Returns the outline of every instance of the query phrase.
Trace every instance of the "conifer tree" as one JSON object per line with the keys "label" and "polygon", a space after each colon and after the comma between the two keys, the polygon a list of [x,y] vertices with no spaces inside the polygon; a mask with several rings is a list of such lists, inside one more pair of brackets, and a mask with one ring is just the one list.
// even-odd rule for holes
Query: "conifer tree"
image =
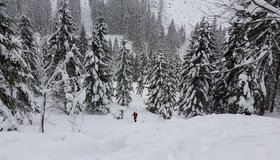
{"label": "conifer tree", "polygon": [[36,72],[36,51],[34,43],[34,34],[32,30],[32,25],[29,18],[23,15],[19,18],[18,29],[19,27],[19,34],[21,42],[21,47],[23,51],[23,57],[30,69],[32,71]]}
{"label": "conifer tree", "polygon": [[217,84],[216,82],[216,87],[214,99],[214,113],[230,113],[234,114],[238,113],[242,113],[248,107],[244,107],[240,102],[242,100],[251,99],[252,94],[248,94],[244,98],[243,86],[247,81],[240,81],[240,77],[241,73],[244,76],[245,67],[236,67],[244,61],[241,61],[245,58],[246,46],[245,47],[247,36],[245,27],[242,23],[235,22],[231,28],[229,33],[230,37],[225,47],[224,58],[225,62],[221,66],[221,71],[224,71],[219,74]]}
{"label": "conifer tree", "polygon": [[170,26],[169,24],[167,35],[166,34],[167,43],[172,53],[176,53],[177,49],[177,36],[175,24],[174,20],[172,20]]}
{"label": "conifer tree", "polygon": [[118,102],[121,106],[127,106],[131,103],[132,99],[130,93],[133,89],[132,84],[132,65],[131,56],[128,54],[131,54],[129,50],[125,46],[127,42],[124,39],[122,42],[122,47],[119,51],[117,60],[119,63],[118,62],[117,81],[116,94],[116,98]]}
{"label": "conifer tree", "polygon": [[113,59],[116,59],[117,55],[117,51],[119,50],[119,43],[117,38],[115,38],[113,46]]}
{"label": "conifer tree", "polygon": [[21,56],[21,54],[18,49],[18,45],[13,41],[13,37],[15,36],[15,32],[12,28],[12,19],[5,14],[2,10],[6,3],[0,0],[0,65],[0,122],[0,131],[4,130],[8,130],[10,131],[18,129],[18,124],[22,124],[26,120],[32,122],[31,114],[34,110],[30,102],[30,91],[27,86],[27,80],[30,73],[27,68],[28,67],[26,63]]}
{"label": "conifer tree", "polygon": [[37,65],[38,63],[38,57],[36,49],[35,44],[34,34],[32,29],[33,27],[29,18],[23,15],[20,18],[19,16],[18,25],[18,31],[20,43],[20,47],[22,51],[22,57],[25,61],[28,67],[29,68],[27,68],[32,75],[32,76],[28,78],[29,88],[35,93],[33,94],[40,95],[38,87],[39,86],[38,73]]}
{"label": "conifer tree", "polygon": [[54,89],[54,93],[53,97],[61,102],[61,109],[68,115],[74,106],[75,108],[75,104],[73,104],[73,99],[75,98],[75,94],[81,89],[78,82],[81,71],[82,65],[80,61],[82,56],[79,51],[75,44],[77,41],[73,34],[76,30],[76,26],[70,13],[68,4],[68,0],[63,0],[59,9],[58,10],[58,19],[54,28],[54,32],[48,40],[49,46],[49,53],[47,57],[48,62],[47,72],[49,77],[55,77]]}
{"label": "conifer tree", "polygon": [[[113,44],[112,55],[112,72],[114,76],[116,75],[117,67],[117,57],[119,49],[119,43],[117,38],[116,37]],[[115,80],[115,77],[114,78]]]}
{"label": "conifer tree", "polygon": [[[225,113],[240,113],[251,114],[253,113],[264,114],[264,94],[266,90],[264,79],[270,72],[273,52],[270,51],[277,48],[272,47],[273,42],[273,36],[270,35],[273,31],[273,27],[269,26],[265,27],[267,23],[266,20],[259,20],[266,16],[266,10],[257,10],[258,13],[251,15],[251,13],[249,5],[256,5],[249,2],[239,4],[244,8],[241,10],[236,10],[235,17],[232,22],[229,41],[226,43],[226,47],[224,57],[226,61],[224,65],[229,72],[226,72],[223,77],[225,86],[221,85],[219,90],[227,89],[226,94],[220,93],[220,95],[224,95],[225,100]],[[249,19],[249,21],[244,21],[244,19]],[[247,17],[254,17],[251,19]],[[263,8],[260,5],[259,8]]]}
{"label": "conifer tree", "polygon": [[152,14],[150,27],[149,32],[150,34],[148,36],[148,42],[149,46],[148,51],[151,52],[156,52],[158,48],[158,42],[159,36],[158,25],[156,21],[155,14]]}
{"label": "conifer tree", "polygon": [[96,20],[95,28],[96,34],[101,46],[104,53],[104,57],[102,57],[102,61],[106,64],[107,67],[105,67],[103,73],[102,71],[101,79],[104,83],[106,86],[106,94],[109,98],[111,100],[112,95],[113,97],[113,75],[112,68],[110,65],[110,64],[112,61],[112,52],[109,47],[106,39],[105,36],[108,32],[108,29],[106,23],[104,22],[105,18],[101,16],[99,16]]}
{"label": "conifer tree", "polygon": [[212,76],[210,72],[213,70],[211,64],[210,58],[216,54],[216,48],[211,30],[209,23],[204,20],[200,24],[200,26],[197,32],[196,36],[193,36],[191,42],[191,48],[185,56],[181,78],[180,91],[180,95],[178,104],[177,108],[179,115],[184,115],[187,119],[194,116],[207,114],[212,112],[212,97],[213,91],[212,80]]}
{"label": "conifer tree", "polygon": [[80,54],[81,52],[82,58],[81,60],[84,60],[85,55],[88,49],[88,41],[85,29],[86,28],[82,25],[81,33],[80,34],[78,44],[77,46],[79,49]]}
{"label": "conifer tree", "polygon": [[[242,4],[245,9],[244,19],[250,19],[244,22],[247,34],[250,49],[247,53],[250,57],[247,58],[257,62],[253,64],[252,69],[255,73],[254,74],[256,83],[254,91],[254,109],[256,113],[263,115],[265,110],[273,112],[275,107],[276,97],[277,93],[279,90],[280,64],[280,55],[278,54],[280,50],[278,40],[280,35],[279,26],[280,24],[278,20],[279,15],[275,16],[270,16],[279,11],[280,5],[279,1],[272,0],[268,0],[260,2],[255,0],[246,1],[246,5]],[[257,10],[252,13],[252,7],[253,7]]]}
{"label": "conifer tree", "polygon": [[145,84],[150,84],[151,79],[152,79],[154,69],[153,71],[153,67],[156,62],[156,56],[155,52],[152,52],[151,50],[147,56],[147,63],[145,71],[146,69],[146,77]]}
{"label": "conifer tree", "polygon": [[148,88],[149,90],[148,99],[146,103],[147,107],[146,109],[151,112],[157,114],[161,115],[164,119],[170,119],[172,115],[172,111],[176,101],[175,99],[176,95],[175,83],[174,79],[170,76],[169,77],[170,70],[170,66],[169,66],[165,57],[163,53],[159,53],[159,54],[156,58],[155,65],[154,63],[153,70],[153,75]]}
{"label": "conifer tree", "polygon": [[105,113],[105,114],[109,112],[108,104],[110,103],[111,99],[110,95],[107,94],[107,89],[105,89],[109,86],[105,83],[108,83],[104,77],[106,74],[107,69],[108,65],[104,62],[104,59],[105,53],[97,35],[96,36],[96,32],[94,32],[92,37],[90,41],[90,47],[86,54],[85,60],[85,64],[84,66],[88,75],[85,79],[84,84],[86,88],[86,98],[84,102],[86,106],[86,111],[93,114],[98,113]]}
{"label": "conifer tree", "polygon": [[180,46],[184,44],[186,40],[186,30],[184,26],[182,25],[178,32],[177,31],[177,36],[179,43]]}
{"label": "conifer tree", "polygon": [[140,54],[140,60],[139,58],[140,63],[138,68],[139,68],[138,72],[140,72],[139,76],[140,75],[137,81],[137,94],[141,96],[143,95],[143,92],[145,88],[146,77],[147,71],[146,72],[147,68],[147,58],[145,54],[143,53]]}
{"label": "conifer tree", "polygon": [[104,17],[100,16],[96,19],[95,29],[92,36],[89,49],[86,54],[85,63],[85,68],[88,75],[85,79],[86,95],[85,103],[87,112],[95,114],[96,113],[103,113],[105,114],[109,112],[109,108],[108,105],[110,104],[113,93],[112,72],[109,64],[111,60],[110,49],[109,49],[107,40],[105,38],[105,34],[107,34],[108,30],[107,26],[104,22]]}

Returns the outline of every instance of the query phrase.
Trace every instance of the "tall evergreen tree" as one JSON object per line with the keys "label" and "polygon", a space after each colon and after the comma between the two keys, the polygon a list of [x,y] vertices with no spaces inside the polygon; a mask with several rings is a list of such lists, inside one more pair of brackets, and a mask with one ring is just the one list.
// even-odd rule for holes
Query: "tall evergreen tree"
{"label": "tall evergreen tree", "polygon": [[147,65],[147,58],[145,54],[143,53],[141,53],[140,56],[139,62],[140,61],[138,69],[139,74],[140,72],[139,77],[137,81],[137,94],[141,96],[143,95],[143,92],[145,88],[146,77],[147,71],[146,72],[147,68],[146,69]]}
{"label": "tall evergreen tree", "polygon": [[216,48],[213,36],[209,23],[204,20],[200,24],[200,26],[197,32],[197,35],[192,37],[191,44],[191,48],[185,56],[184,59],[183,69],[181,77],[180,91],[180,95],[178,104],[177,109],[179,114],[189,118],[194,116],[207,114],[212,112],[212,97],[213,93],[212,76],[210,72],[213,70],[211,64],[211,57],[216,54]]}
{"label": "tall evergreen tree", "polygon": [[86,54],[85,63],[85,67],[86,71],[89,75],[85,79],[86,93],[86,97],[85,101],[86,105],[86,110],[90,113],[108,113],[109,109],[108,105],[110,104],[113,93],[112,72],[109,63],[111,60],[110,50],[108,46],[107,42],[105,38],[105,34],[107,34],[108,29],[106,24],[104,22],[104,17],[101,16],[96,19],[95,30],[91,39],[89,51]]}
{"label": "tall evergreen tree", "polygon": [[96,113],[105,113],[105,114],[109,112],[109,109],[108,104],[110,103],[111,99],[110,95],[107,94],[107,81],[103,81],[106,80],[106,76],[104,79],[104,75],[106,75],[107,68],[108,66],[104,60],[105,53],[97,35],[96,36],[96,32],[94,32],[92,37],[90,41],[90,47],[87,53],[86,52],[85,63],[84,67],[85,65],[86,73],[89,75],[85,78],[84,85],[86,88],[86,96],[85,103],[87,112],[95,114]]}
{"label": "tall evergreen tree", "polygon": [[[117,67],[117,57],[119,49],[119,43],[117,38],[116,37],[113,44],[112,55],[112,69],[113,75],[116,75]],[[115,77],[114,78],[115,80]]]}
{"label": "tall evergreen tree", "polygon": [[111,101],[111,97],[113,96],[113,75],[112,66],[110,66],[110,63],[112,63],[112,52],[109,48],[107,38],[106,40],[105,36],[108,32],[109,29],[108,28],[105,22],[104,23],[105,18],[101,16],[99,16],[96,20],[96,21],[95,27],[96,35],[101,45],[102,49],[104,52],[104,57],[102,57],[102,61],[105,63],[107,67],[104,68],[104,73],[103,71],[101,79],[106,85],[106,94],[109,98]]}
{"label": "tall evergreen tree", "polygon": [[148,43],[149,45],[148,52],[156,52],[158,48],[158,44],[159,34],[158,28],[157,30],[158,25],[156,21],[155,14],[152,14],[150,28],[149,27],[149,32],[150,34],[148,36]]}
{"label": "tall evergreen tree", "polygon": [[172,20],[170,26],[169,24],[167,35],[166,34],[167,43],[171,52],[174,53],[176,53],[177,49],[177,33],[174,20]]}
{"label": "tall evergreen tree", "polygon": [[180,29],[178,30],[177,34],[177,38],[179,42],[178,45],[180,46],[184,44],[186,40],[186,30],[184,26],[182,25]]}
{"label": "tall evergreen tree", "polygon": [[22,15],[19,19],[18,27],[19,31],[18,30],[21,44],[22,52],[23,59],[25,60],[29,68],[33,73],[33,76],[36,76],[37,66],[37,62],[38,58],[36,54],[35,42],[34,38],[34,34],[32,29],[32,25],[29,18],[23,15]]}
{"label": "tall evergreen tree", "polygon": [[169,66],[165,57],[164,54],[160,53],[159,54],[156,59],[156,61],[153,67],[153,75],[148,88],[149,90],[148,99],[146,103],[147,107],[147,110],[153,113],[161,115],[164,119],[170,119],[172,115],[173,108],[175,104],[176,100],[175,101],[176,93],[175,81],[170,75],[169,77],[170,70],[170,66]]}
{"label": "tall evergreen tree", "polygon": [[84,25],[82,25],[81,33],[80,34],[78,43],[77,47],[79,48],[79,52],[81,53],[83,60],[88,49],[88,45],[89,46],[87,37]]}
{"label": "tall evergreen tree", "polygon": [[21,54],[17,49],[17,44],[13,40],[14,35],[15,37],[15,32],[12,28],[12,19],[5,14],[2,10],[6,2],[0,1],[0,49],[0,104],[0,131],[5,130],[17,130],[18,124],[22,124],[26,118],[28,120],[31,122],[32,118],[30,113],[34,111],[30,102],[30,91],[27,86],[27,81],[29,73],[27,69],[27,65],[21,56]]}
{"label": "tall evergreen tree", "polygon": [[[278,40],[280,35],[280,31],[279,30],[280,24],[278,20],[279,14],[275,17],[271,16],[271,14],[275,14],[280,9],[280,5],[279,1],[272,0],[268,0],[261,2],[254,0],[250,1],[246,0],[247,6],[244,7],[246,12],[245,17],[249,19],[249,21],[244,22],[247,30],[248,36],[248,41],[250,45],[250,50],[248,55],[250,55],[250,59],[256,60],[256,64],[255,62],[256,67],[254,71],[256,71],[256,75],[254,75],[256,78],[256,84],[260,85],[255,86],[254,93],[255,91],[254,98],[255,102],[254,107],[256,113],[263,114],[265,109],[270,112],[273,112],[275,105],[277,91],[279,91],[279,84],[278,84],[280,72],[280,57],[279,53],[280,49]],[[251,7],[256,8],[256,12],[252,13]],[[264,104],[264,100],[263,96],[266,96],[266,104]]]}
{"label": "tall evergreen tree", "polygon": [[133,89],[132,84],[132,65],[131,56],[128,54],[131,54],[129,50],[125,46],[127,42],[124,40],[123,39],[121,48],[119,51],[117,61],[119,62],[118,64],[117,79],[116,96],[118,103],[122,106],[127,106],[131,103],[132,99],[130,93]]}
{"label": "tall evergreen tree", "polygon": [[[246,81],[247,78],[240,79],[240,76],[244,77],[248,72],[245,73],[247,66],[237,67],[242,63],[246,56],[246,46],[247,40],[246,42],[247,36],[245,26],[242,24],[235,21],[229,33],[230,37],[225,47],[224,57],[223,60],[225,60],[220,67],[222,72],[218,75],[218,80],[216,84],[215,83],[216,87],[214,99],[214,109],[215,113],[233,113],[231,114],[242,113],[249,109],[248,108],[248,105],[244,106],[245,102],[248,100],[252,101],[252,92],[248,92],[248,87],[246,93],[244,93],[244,85],[249,86],[250,81]],[[252,105],[252,103],[246,103]],[[253,108],[251,105],[249,108]]]}
{"label": "tall evergreen tree", "polygon": [[[242,61],[238,59],[236,67],[233,62],[233,72],[229,72],[231,75],[229,82],[230,87],[234,86],[232,90],[230,98],[228,99],[229,103],[229,112],[238,113],[257,113],[262,115],[269,107],[271,112],[275,104],[276,90],[278,90],[278,84],[276,82],[279,77],[279,54],[274,54],[279,51],[278,44],[277,38],[280,32],[275,28],[279,28],[279,23],[273,23],[275,19],[268,16],[276,11],[270,8],[279,8],[279,3],[275,1],[264,1],[265,5],[259,3],[259,1],[246,1],[240,1],[239,4],[242,9],[236,11],[234,20],[238,20],[233,22],[232,31],[230,35],[230,40],[226,47],[226,56],[233,57],[241,57]],[[242,37],[238,36],[242,30]],[[254,12],[252,14],[252,8],[254,8]],[[274,80],[271,81],[271,76]],[[265,97],[266,95],[266,105],[265,102]],[[239,45],[241,41],[243,44]],[[267,108],[264,106],[270,106]]]}
{"label": "tall evergreen tree", "polygon": [[55,90],[53,97],[61,102],[61,109],[67,114],[69,114],[73,107],[73,100],[77,91],[81,90],[78,81],[81,70],[81,64],[80,60],[81,55],[77,47],[75,46],[76,40],[73,34],[74,31],[76,31],[76,27],[71,15],[68,4],[68,0],[63,0],[59,9],[58,10],[58,20],[56,23],[54,32],[48,40],[49,46],[49,53],[47,57],[48,63],[47,71],[48,73],[48,77],[55,77],[55,85],[53,89]]}

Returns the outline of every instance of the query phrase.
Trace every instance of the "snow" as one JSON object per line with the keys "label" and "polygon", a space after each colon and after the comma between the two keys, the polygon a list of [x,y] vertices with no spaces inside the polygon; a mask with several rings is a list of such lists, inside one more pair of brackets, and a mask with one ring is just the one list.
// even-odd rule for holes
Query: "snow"
{"label": "snow", "polygon": [[[132,93],[133,103],[128,107],[122,107],[117,104],[115,99],[111,107],[111,114],[106,116],[88,115],[81,114],[75,117],[76,125],[82,132],[73,132],[72,127],[72,121],[70,116],[56,114],[52,112],[47,112],[46,127],[45,126],[46,133],[42,134],[38,132],[39,124],[39,116],[34,118],[33,126],[22,126],[20,131],[16,132],[0,132],[0,159],[7,160],[94,160],[183,160],[273,160],[278,160],[280,155],[280,119],[256,116],[232,115],[212,115],[192,118],[187,120],[179,117],[175,117],[171,120],[165,121],[160,117],[146,111],[143,99],[139,96]],[[138,114],[138,123],[133,123],[131,115],[135,110]],[[116,120],[114,117],[118,116],[120,110],[124,110],[124,120]]]}
{"label": "snow", "polygon": [[57,9],[58,5],[58,0],[51,0],[51,8],[52,14],[51,14],[53,19],[57,18],[56,17],[56,13],[58,8]]}
{"label": "snow", "polygon": [[[249,117],[240,115],[214,115],[194,118],[189,120],[179,119],[175,119],[168,121],[164,121],[155,119],[151,120],[148,119],[143,122],[133,123],[129,119],[121,120],[116,120],[109,116],[85,116],[82,133],[72,133],[66,116],[58,115],[53,115],[47,120],[55,124],[55,126],[48,124],[46,134],[38,134],[36,124],[32,127],[27,126],[23,128],[21,132],[7,132],[1,133],[0,146],[1,146],[0,157],[6,160],[57,160],[61,159],[74,160],[127,160],[131,159],[138,160],[183,160],[181,159],[190,160],[237,160],[277,160],[280,155],[279,143],[280,129],[280,123],[277,119],[253,116]],[[144,116],[141,112],[140,116]]]}
{"label": "snow", "polygon": [[256,4],[256,5],[266,9],[278,15],[276,16],[279,16],[280,14],[280,10],[271,5],[264,0],[253,0],[252,2]]}
{"label": "snow", "polygon": [[86,31],[88,35],[91,35],[93,27],[92,24],[93,26],[93,24],[91,16],[91,10],[89,4],[89,0],[82,0],[80,1],[81,9],[81,21],[84,26]]}
{"label": "snow", "polygon": [[[177,26],[179,29],[180,25],[182,25],[186,26],[187,36],[190,36],[191,31],[193,30],[196,24],[197,23],[201,21],[203,17],[212,18],[213,20],[213,14],[218,15],[220,15],[224,8],[218,7],[213,3],[220,1],[214,0],[164,0],[163,17],[162,15],[164,28],[166,29],[170,25],[172,18],[178,26]],[[159,3],[160,0],[152,0],[151,3],[152,11],[157,14],[158,13]]]}

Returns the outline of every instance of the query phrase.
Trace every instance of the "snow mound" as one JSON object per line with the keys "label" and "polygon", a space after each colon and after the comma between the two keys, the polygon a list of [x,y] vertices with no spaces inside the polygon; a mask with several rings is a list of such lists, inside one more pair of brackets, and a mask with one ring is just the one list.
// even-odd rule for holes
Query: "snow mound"
{"label": "snow mound", "polygon": [[[84,121],[83,128],[81,133],[71,133],[70,125],[67,121],[67,117],[63,115],[51,115],[48,121],[47,129],[48,133],[42,134],[37,133],[38,126],[27,126],[23,127],[21,132],[4,132],[0,133],[0,160],[59,160],[63,159],[72,160],[128,160],[132,159],[137,160],[223,160],[279,160],[280,152],[279,146],[280,142],[280,122],[278,119],[255,116],[231,115],[213,115],[193,118],[188,120],[175,118],[169,121],[158,120],[155,115],[150,115],[144,112],[143,108],[138,108],[142,120],[137,123],[131,122],[129,118],[131,110],[127,109],[123,120],[116,120],[109,116],[85,116]],[[152,120],[148,118],[154,117]]]}

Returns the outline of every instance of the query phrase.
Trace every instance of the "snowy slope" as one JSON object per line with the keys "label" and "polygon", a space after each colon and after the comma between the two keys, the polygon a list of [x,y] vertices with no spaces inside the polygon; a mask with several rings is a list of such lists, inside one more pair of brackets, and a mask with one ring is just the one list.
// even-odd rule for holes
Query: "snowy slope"
{"label": "snowy slope", "polygon": [[[0,160],[132,160],[234,160],[279,160],[280,154],[280,120],[272,118],[256,116],[230,115],[212,115],[201,117],[197,117],[187,120],[176,117],[171,120],[165,121],[158,116],[147,112],[142,98],[134,93],[132,95],[133,103],[128,107],[122,107],[117,104],[115,100],[111,107],[112,114],[105,116],[81,115],[77,116],[77,123],[82,132],[73,132],[69,117],[48,112],[46,116],[46,133],[42,134],[38,133],[39,123],[39,116],[35,117],[33,126],[22,126],[20,132],[0,132]],[[113,119],[117,115],[120,109],[124,110],[124,120],[119,120]],[[131,115],[134,111],[138,112],[139,117],[137,123],[132,122]]]}
{"label": "snowy slope", "polygon": [[[141,111],[142,120],[137,123],[133,123],[129,119],[121,120],[116,120],[109,116],[84,116],[83,132],[79,133],[71,133],[69,124],[66,116],[53,115],[48,118],[47,131],[45,135],[37,133],[38,127],[38,122],[32,127],[25,126],[21,132],[6,132],[0,133],[0,159],[3,160],[99,160],[197,160],[279,160],[280,154],[280,121],[275,119],[255,116],[229,115],[216,115],[201,117],[197,117],[189,120],[175,119],[168,121],[158,120],[153,115],[143,114]],[[127,118],[131,114],[127,113]]]}
{"label": "snowy slope", "polygon": [[[173,19],[177,25],[183,25],[187,28],[187,33],[190,33],[193,28],[194,28],[195,24],[201,21],[202,17],[212,17],[210,16],[214,14],[216,15],[221,13],[222,9],[217,7],[217,6],[210,2],[214,2],[217,0],[206,0],[208,1],[202,0],[165,0],[164,2],[163,17],[163,22],[165,27],[167,28],[170,24],[171,20]],[[159,4],[159,0],[151,0],[151,5],[153,12],[157,13],[158,12]]]}

